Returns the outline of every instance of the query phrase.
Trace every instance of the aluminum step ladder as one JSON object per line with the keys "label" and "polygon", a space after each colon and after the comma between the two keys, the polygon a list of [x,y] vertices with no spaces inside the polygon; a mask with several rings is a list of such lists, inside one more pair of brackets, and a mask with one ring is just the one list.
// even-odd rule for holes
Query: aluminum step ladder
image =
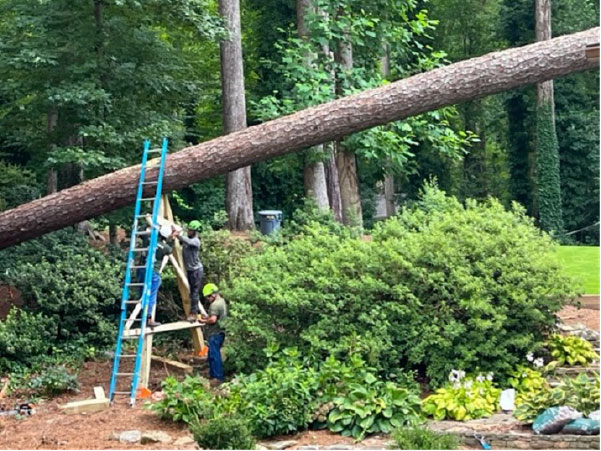
{"label": "aluminum step ladder", "polygon": [[[159,230],[157,223],[168,144],[167,138],[163,138],[161,149],[150,149],[150,140],[145,141],[136,199],[134,217],[127,260],[124,285],[122,291],[120,320],[110,385],[109,399],[112,404],[116,395],[129,395],[131,406],[135,404],[140,373],[147,317],[151,312],[147,312],[151,293],[151,283],[156,250]],[[151,181],[145,181],[149,157],[152,158],[153,154],[160,154],[157,178]],[[119,372],[121,359],[135,359],[133,372]],[[134,353],[130,351],[124,354],[123,340],[137,340]],[[117,391],[117,379],[131,381],[129,391]],[[131,327],[132,322],[136,322],[140,330],[140,334],[124,336],[124,332]],[[152,218],[152,227],[146,219],[146,215],[143,211],[151,210]],[[144,280],[132,280],[143,268]],[[154,191],[154,197],[143,197],[145,192]],[[140,239],[147,244],[139,246]]]}

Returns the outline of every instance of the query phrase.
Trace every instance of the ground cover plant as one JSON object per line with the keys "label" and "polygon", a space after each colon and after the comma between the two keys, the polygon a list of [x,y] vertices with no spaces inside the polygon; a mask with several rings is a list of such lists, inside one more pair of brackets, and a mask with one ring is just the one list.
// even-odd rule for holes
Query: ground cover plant
{"label": "ground cover plant", "polygon": [[394,444],[389,448],[404,450],[452,450],[459,449],[460,444],[458,436],[450,433],[440,433],[423,428],[417,427],[411,428],[401,428],[397,429],[392,433],[392,437]]}
{"label": "ground cover plant", "polygon": [[343,356],[355,351],[383,374],[395,373],[402,368],[417,369],[427,376],[435,387],[442,385],[452,368],[471,368],[475,372],[494,372],[500,380],[519,363],[526,352],[541,347],[555,320],[554,314],[571,295],[570,280],[563,277],[557,264],[550,256],[555,248],[550,238],[539,231],[521,207],[514,205],[509,212],[494,200],[481,203],[469,201],[464,205],[432,186],[426,186],[419,203],[376,227],[371,243],[309,220],[294,239],[280,246],[268,247],[262,254],[245,259],[239,276],[225,290],[226,297],[237,300],[231,307],[231,321],[228,331],[231,352],[229,362],[236,371],[249,371],[267,363],[261,350],[271,343],[277,343],[280,347],[297,346],[302,353],[310,352]]}

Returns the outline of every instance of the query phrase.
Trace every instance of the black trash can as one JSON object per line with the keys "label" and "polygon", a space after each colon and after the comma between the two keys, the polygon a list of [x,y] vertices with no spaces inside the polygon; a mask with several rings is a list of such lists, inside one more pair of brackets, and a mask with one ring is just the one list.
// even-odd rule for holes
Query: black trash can
{"label": "black trash can", "polygon": [[282,211],[276,210],[263,210],[258,212],[260,221],[260,230],[264,235],[268,235],[280,229],[282,220]]}

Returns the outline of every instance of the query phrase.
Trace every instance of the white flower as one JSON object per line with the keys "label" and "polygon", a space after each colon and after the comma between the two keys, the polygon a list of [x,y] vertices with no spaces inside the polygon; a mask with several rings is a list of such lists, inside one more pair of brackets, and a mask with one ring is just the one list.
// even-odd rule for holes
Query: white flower
{"label": "white flower", "polygon": [[524,372],[525,373],[522,373],[521,377],[524,378],[525,378],[529,375],[528,374]]}
{"label": "white flower", "polygon": [[531,352],[529,352],[526,356],[527,360],[530,362],[532,362],[534,359],[533,353]]}
{"label": "white flower", "polygon": [[450,382],[455,382],[460,380],[461,378],[460,374],[461,372],[457,370],[454,369],[453,368],[449,374],[449,378],[448,376]]}
{"label": "white flower", "polygon": [[485,378],[482,374],[480,374],[476,377],[476,381],[478,382],[482,382],[486,379]]}
{"label": "white flower", "polygon": [[463,379],[461,378],[465,377],[465,371],[461,370],[457,373],[459,374],[459,379]]}
{"label": "white flower", "polygon": [[454,381],[453,387],[454,389],[458,389],[461,388],[461,384],[460,383],[456,381],[455,383]]}
{"label": "white flower", "polygon": [[489,372],[486,377],[486,378],[488,381],[492,381],[493,379],[494,374],[493,372]]}
{"label": "white flower", "polygon": [[534,366],[535,366],[539,368],[543,366],[544,363],[543,358],[538,358],[533,361]]}
{"label": "white flower", "polygon": [[469,389],[470,389],[472,385],[472,381],[470,380],[466,380],[464,383],[464,388]]}

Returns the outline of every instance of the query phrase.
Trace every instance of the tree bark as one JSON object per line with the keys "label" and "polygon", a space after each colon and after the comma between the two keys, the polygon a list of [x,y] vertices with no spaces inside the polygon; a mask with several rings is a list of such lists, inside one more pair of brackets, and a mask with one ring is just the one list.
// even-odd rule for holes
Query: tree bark
{"label": "tree bark", "polygon": [[[554,96],[553,80],[547,80],[537,84],[537,115],[536,138],[536,177],[538,192],[536,205],[538,206],[539,222],[542,229],[557,235],[564,231],[561,195],[559,148],[555,123]],[[535,0],[535,33],[537,41],[547,41],[551,39],[551,0]]]}
{"label": "tree bark", "polygon": [[[343,223],[347,225],[354,225],[362,227],[363,223],[361,201],[355,154],[347,149],[344,144],[343,140],[338,140],[335,144],[336,160],[339,178],[341,202]],[[335,55],[336,63],[346,72],[350,72],[353,67],[353,51],[352,44],[350,40],[350,34],[346,34],[338,44]],[[338,97],[342,96],[342,83],[339,77],[336,78],[336,93]]]}
{"label": "tree bark", "polygon": [[[324,146],[321,144],[308,151],[308,157],[304,164],[304,180],[305,196],[309,198],[313,198],[319,209],[328,209],[329,205],[325,170],[323,161],[312,161],[313,152],[323,153]],[[297,24],[298,37],[308,42],[310,38],[310,33],[306,23],[306,16],[314,7],[313,0],[296,0]],[[310,66],[314,55],[308,54],[304,56],[304,62],[306,66]]]}
{"label": "tree bark", "polygon": [[[587,60],[584,50],[587,44],[599,41],[599,27],[589,30],[526,46],[493,53],[453,64],[311,108],[190,147],[168,155],[163,188],[167,192],[257,162],[333,140],[372,127],[455,104],[561,76],[598,67],[598,62]],[[140,168],[137,164],[0,213],[0,249],[133,203],[135,199]],[[146,181],[156,180],[156,169],[149,169]]]}
{"label": "tree bark", "polygon": [[[386,170],[384,182],[384,193],[386,216],[387,217],[393,216],[396,212],[395,197],[395,190],[394,175],[390,169],[392,163],[390,158],[386,158]],[[380,61],[382,77],[389,82],[390,76],[390,57],[389,46],[385,43],[382,47],[382,55]]]}
{"label": "tree bark", "polygon": [[[55,107],[50,107],[47,114],[47,132],[50,142],[54,141],[53,140],[53,134],[57,124],[58,118],[58,112]],[[56,168],[49,168],[47,172],[47,194],[49,195],[58,192],[58,175]],[[55,147],[55,144],[50,144],[49,151],[51,154]]]}
{"label": "tree bark", "polygon": [[[246,128],[246,113],[241,35],[240,12],[239,0],[219,0],[219,12],[224,20],[229,34],[226,40],[220,42],[222,96],[224,133],[229,134]],[[232,230],[248,230],[254,228],[251,171],[250,165],[229,172],[227,176],[226,197],[226,208],[228,215],[228,227]]]}

